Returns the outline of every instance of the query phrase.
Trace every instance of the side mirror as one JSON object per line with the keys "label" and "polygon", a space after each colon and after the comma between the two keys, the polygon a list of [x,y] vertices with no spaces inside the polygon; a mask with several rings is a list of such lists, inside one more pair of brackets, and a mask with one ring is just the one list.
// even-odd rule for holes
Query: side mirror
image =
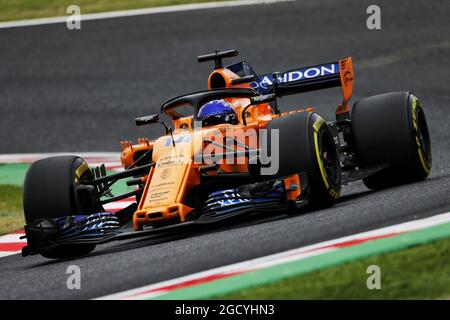
{"label": "side mirror", "polygon": [[255,76],[253,75],[248,75],[250,76],[241,77],[236,79],[232,79],[231,82],[232,85],[236,85],[245,83],[249,83],[255,80]]}
{"label": "side mirror", "polygon": [[154,114],[152,115],[136,118],[135,120],[136,126],[140,126],[159,122],[159,116],[158,114]]}
{"label": "side mirror", "polygon": [[159,120],[159,116],[158,114],[154,114],[152,115],[136,118],[135,121],[136,125],[139,126],[150,124],[157,123],[161,124],[165,128],[166,134],[170,134],[172,139],[172,143],[175,148],[175,142],[174,142],[172,129],[163,121]]}

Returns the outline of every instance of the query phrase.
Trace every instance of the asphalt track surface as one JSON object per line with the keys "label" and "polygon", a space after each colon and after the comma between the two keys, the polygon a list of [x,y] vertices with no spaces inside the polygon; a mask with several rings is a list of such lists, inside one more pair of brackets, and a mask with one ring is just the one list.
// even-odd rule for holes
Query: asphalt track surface
{"label": "asphalt track surface", "polygon": [[[427,116],[432,139],[433,168],[429,179],[423,182],[376,192],[369,191],[359,182],[346,188],[341,202],[332,208],[293,217],[226,228],[187,238],[153,244],[144,240],[99,246],[93,255],[69,261],[51,261],[38,256],[23,258],[18,255],[0,258],[0,299],[27,298],[77,299],[92,298],[220,266],[266,255],[378,227],[449,211],[450,168],[448,160],[450,153],[450,90],[449,55],[450,5],[449,1],[376,1],[382,9],[382,30],[371,31],[366,28],[366,9],[370,1],[311,1],[301,0],[291,3],[175,13],[84,22],[81,31],[68,31],[63,24],[0,30],[0,153],[63,151],[118,151],[118,140],[158,134],[160,129],[134,128],[133,118],[157,111],[161,102],[174,95],[205,88],[210,65],[198,65],[195,56],[217,49],[239,48],[242,58],[248,61],[260,72],[280,71],[299,66],[331,61],[349,55],[353,56],[356,78],[354,101],[362,97],[388,91],[411,90],[420,98]],[[312,106],[330,118],[340,98],[338,88],[283,100],[284,108]],[[66,268],[72,264],[78,265],[82,272],[82,290],[68,290]]]}

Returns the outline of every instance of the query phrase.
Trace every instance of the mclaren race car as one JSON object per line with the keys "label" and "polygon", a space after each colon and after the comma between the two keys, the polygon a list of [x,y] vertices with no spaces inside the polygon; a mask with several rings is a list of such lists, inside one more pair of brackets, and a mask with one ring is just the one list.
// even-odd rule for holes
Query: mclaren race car
{"label": "mclaren race car", "polygon": [[[244,61],[223,67],[223,59],[238,55],[236,49],[199,56],[198,62],[214,61],[214,69],[208,79],[208,90],[177,96],[161,104],[161,113],[171,118],[171,124],[164,123],[157,114],[136,118],[136,125],[162,125],[167,133],[153,140],[142,138],[135,144],[128,141],[121,142],[123,171],[106,175],[105,165],[92,168],[81,158],[76,156],[61,156],[42,159],[32,164],[26,175],[23,195],[27,246],[22,250],[22,255],[39,254],[49,258],[64,258],[87,254],[101,243],[138,237],[158,238],[169,235],[179,235],[226,221],[263,214],[291,214],[302,211],[302,207],[320,208],[332,206],[339,200],[342,184],[361,179],[369,189],[380,189],[422,180],[428,176],[431,166],[430,138],[424,112],[417,98],[411,92],[391,92],[365,98],[350,106],[354,80],[351,57],[328,63],[294,69],[284,72],[259,75]],[[326,120],[311,107],[287,112],[279,111],[277,99],[282,96],[341,86],[343,101],[336,107],[336,120]],[[131,197],[136,200],[130,206],[114,213],[103,210],[104,204]],[[111,186],[123,178],[133,190],[120,195],[112,195]]]}

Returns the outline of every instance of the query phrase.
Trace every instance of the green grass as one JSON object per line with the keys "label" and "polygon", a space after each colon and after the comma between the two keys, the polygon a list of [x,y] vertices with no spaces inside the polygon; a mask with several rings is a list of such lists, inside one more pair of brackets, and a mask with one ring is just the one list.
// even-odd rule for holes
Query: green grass
{"label": "green grass", "polygon": [[[231,299],[235,300],[246,299],[427,299],[450,298],[450,238],[428,244],[400,251],[356,261],[304,275],[287,279],[263,286],[244,290],[233,294],[220,297],[220,299]],[[378,265],[381,269],[381,290],[368,290],[366,284],[367,279],[370,275],[366,272],[368,265]]]}
{"label": "green grass", "polygon": [[29,164],[19,163],[13,164],[0,164],[0,185],[11,185],[22,186],[25,176],[26,172],[29,168]]}
{"label": "green grass", "polygon": [[11,185],[0,185],[0,235],[9,233],[23,228],[24,224],[23,210],[22,203],[22,188],[17,186]]}
{"label": "green grass", "polygon": [[212,0],[79,0],[75,1],[71,0],[0,0],[0,21],[7,21],[25,19],[60,16],[67,15],[66,8],[73,3],[81,7],[81,14],[86,13],[93,13],[98,12],[122,10],[161,6],[203,2],[212,2]]}

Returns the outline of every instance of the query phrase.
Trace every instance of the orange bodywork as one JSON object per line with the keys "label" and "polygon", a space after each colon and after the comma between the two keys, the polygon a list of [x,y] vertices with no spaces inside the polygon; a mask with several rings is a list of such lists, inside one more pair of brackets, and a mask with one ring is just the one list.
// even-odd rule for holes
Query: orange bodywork
{"label": "orange bodywork", "polygon": [[[135,160],[135,152],[144,152],[153,149],[152,161],[156,164],[142,180],[145,184],[142,196],[133,217],[133,226],[135,230],[140,230],[146,225],[182,222],[186,221],[193,209],[185,204],[188,192],[195,186],[201,183],[200,178],[200,168],[203,164],[194,162],[195,155],[202,153],[204,146],[204,137],[211,135],[214,130],[226,135],[229,129],[253,130],[257,132],[261,129],[265,128],[272,119],[294,112],[314,112],[314,108],[310,107],[305,110],[297,110],[274,115],[271,105],[264,103],[249,107],[244,114],[248,125],[244,126],[241,114],[244,107],[250,103],[248,98],[231,98],[227,100],[234,108],[238,115],[239,123],[235,125],[224,124],[200,129],[194,128],[193,116],[181,117],[173,120],[173,138],[176,143],[173,147],[171,135],[165,135],[153,141],[143,138],[139,139],[138,144],[133,144],[129,141],[121,142],[122,148],[121,160],[124,167],[129,168]],[[353,70],[351,58],[347,58],[339,61],[343,96],[343,102],[336,110],[337,115],[349,111],[348,102],[351,96],[353,87]],[[214,70],[208,78],[208,89],[214,88],[214,81],[220,80],[228,88],[233,87],[250,88],[250,84],[233,85],[231,80],[239,78],[236,74],[225,68]],[[287,200],[294,201],[301,196],[300,175],[294,175],[284,179]],[[227,173],[238,172],[248,172],[248,160],[243,157],[234,164],[220,164],[220,170]]]}

